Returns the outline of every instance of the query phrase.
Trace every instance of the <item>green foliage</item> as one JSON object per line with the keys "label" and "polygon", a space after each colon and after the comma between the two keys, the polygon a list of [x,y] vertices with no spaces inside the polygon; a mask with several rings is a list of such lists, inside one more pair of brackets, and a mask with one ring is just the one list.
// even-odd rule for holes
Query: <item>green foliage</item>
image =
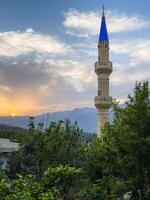
{"label": "green foliage", "polygon": [[[147,82],[142,83],[137,83],[132,95],[129,95],[129,98],[124,109],[122,109],[116,104],[113,105],[115,116],[114,121],[112,125],[108,124],[106,125],[101,138],[99,139],[94,138],[91,142],[88,151],[86,164],[85,168],[91,182],[94,185],[90,187],[93,195],[93,199],[118,199],[116,198],[124,199],[123,197],[125,193],[130,193],[133,200],[148,200],[150,197],[150,156],[149,158],[150,150],[150,94],[148,84]],[[105,196],[108,192],[107,192],[109,187],[109,193],[114,196],[114,197]],[[113,184],[110,182],[113,181]]]}
{"label": "green foliage", "polygon": [[35,131],[32,120],[31,123],[32,125],[29,132],[25,136],[21,141],[22,143],[21,148],[19,152],[15,152],[9,156],[8,161],[7,173],[9,177],[14,178],[17,173],[25,175],[29,173],[33,174],[37,178],[35,179],[40,179],[46,169],[50,166],[57,166],[61,164],[64,165],[68,164],[73,166],[80,167],[84,160],[85,148],[85,144],[83,141],[82,132],[76,124],[71,124],[69,120],[65,120],[67,121],[51,122],[47,130],[43,130],[40,125]]}
{"label": "green foliage", "polygon": [[70,167],[66,165],[65,167],[61,166],[53,168],[53,167],[48,168],[41,179],[37,182],[32,175],[25,176],[17,175],[17,179],[9,180],[9,179],[5,177],[1,178],[0,183],[0,199],[3,200],[34,200],[53,200],[72,199],[68,197],[71,195],[71,189],[77,178],[79,178],[82,173],[81,169],[73,168],[75,167]]}
{"label": "green foliage", "polygon": [[116,168],[117,174],[113,173],[115,172],[113,169],[112,173],[122,179],[126,184],[127,190],[132,192],[132,199],[140,199],[148,200],[150,197],[149,189],[150,187],[150,159],[149,155],[150,151],[150,104],[148,83],[144,82],[143,84],[137,82],[133,95],[129,95],[129,99],[126,103],[126,109],[121,109],[116,106],[115,109],[116,117],[113,125],[109,128],[105,130],[105,139],[108,144],[112,146],[111,149],[115,149],[116,153]]}
{"label": "green foliage", "polygon": [[[19,138],[21,146],[20,151],[12,153],[8,158],[7,174],[8,178],[1,178],[0,187],[0,199],[5,200],[17,199],[68,200],[123,200],[125,194],[130,194],[132,200],[150,200],[150,109],[150,93],[147,81],[143,83],[137,83],[132,94],[128,96],[128,100],[124,109],[120,108],[118,104],[114,104],[113,107],[115,116],[112,124],[106,124],[101,138],[92,137],[89,141],[84,140],[82,131],[76,124],[72,124],[69,120],[55,122],[51,122],[47,130],[44,130],[42,122],[35,130],[34,118],[30,118],[29,129],[28,133]],[[17,174],[21,174],[18,178]]]}
{"label": "green foliage", "polygon": [[97,180],[94,182],[88,185],[91,186],[87,188],[87,192],[88,198],[92,199],[91,200],[95,199],[93,200],[116,200],[118,196],[119,192],[118,189],[118,185],[120,184],[119,180],[116,180],[116,178],[108,176],[109,177],[104,177],[101,179]]}
{"label": "green foliage", "polygon": [[22,128],[14,127],[6,125],[0,125],[0,138],[7,138],[11,140],[15,140],[16,141],[20,138],[25,134],[26,134],[27,130]]}
{"label": "green foliage", "polygon": [[[81,177],[81,176],[83,173],[81,169],[76,169],[78,168],[67,166],[69,165],[64,166],[60,165],[59,167],[55,168],[51,167],[47,169],[47,170],[44,174],[45,178],[44,176],[43,182],[46,187],[54,187],[54,186],[59,189],[62,199],[68,199],[73,200],[74,198],[72,197],[78,195],[72,192],[74,188],[76,188],[80,181]],[[78,193],[77,189],[76,192]]]}

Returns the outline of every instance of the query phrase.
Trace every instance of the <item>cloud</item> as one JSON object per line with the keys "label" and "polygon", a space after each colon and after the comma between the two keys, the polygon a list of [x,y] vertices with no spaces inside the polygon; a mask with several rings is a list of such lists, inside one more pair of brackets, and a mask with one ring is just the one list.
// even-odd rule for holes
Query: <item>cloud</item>
{"label": "cloud", "polygon": [[11,93],[13,92],[9,87],[2,85],[0,85],[0,90]]}
{"label": "cloud", "polygon": [[72,51],[71,47],[68,45],[60,41],[56,38],[50,35],[47,35],[39,33],[30,28],[23,32],[17,31],[0,32],[0,44],[1,48],[0,49],[0,57],[14,57],[19,56],[24,54],[33,53],[33,52],[41,54],[60,55],[64,55]]}
{"label": "cloud", "polygon": [[[93,91],[93,82],[94,70],[92,74],[93,66],[91,63],[83,63],[78,61],[66,60],[48,59],[50,60],[40,61],[30,60],[26,61],[26,58],[22,57],[20,61],[17,56],[17,58],[10,59],[6,58],[0,61],[0,72],[1,76],[0,83],[0,95],[1,103],[0,105],[1,115],[12,113],[23,114],[34,114],[62,109],[61,110],[74,107],[73,105],[79,106],[80,105],[87,105],[87,99],[89,95],[89,91]],[[90,105],[90,99],[88,105]],[[90,97],[92,98],[94,94]]]}
{"label": "cloud", "polygon": [[121,13],[116,11],[108,11],[108,25],[110,33],[121,32],[126,32],[135,31],[141,29],[150,27],[150,21],[140,16],[136,15],[134,15],[130,16],[125,13]]}
{"label": "cloud", "polygon": [[[134,40],[130,38],[118,39],[112,39],[110,42],[110,56],[113,62],[119,62],[116,60],[120,60],[120,58],[122,59],[122,63],[120,63],[121,67],[117,65],[115,69],[117,70],[122,69],[122,68],[126,63],[126,68],[131,67],[133,67],[141,63],[150,63],[150,40],[146,38],[140,38],[142,37],[138,38],[135,38]],[[76,51],[82,55],[82,59],[83,57],[87,60],[88,58],[89,60],[92,59],[94,64],[94,60],[95,62],[97,58],[97,43],[95,42],[91,39],[87,46],[87,42],[80,44],[76,44],[73,46]]]}
{"label": "cloud", "polygon": [[[82,82],[83,84],[82,88],[83,87],[86,87],[86,84],[88,84],[92,83],[94,71],[92,74],[91,71],[93,68],[93,63],[81,61],[65,60],[47,60],[48,64],[52,67],[53,65],[53,70],[55,67],[55,73],[60,76],[61,76],[67,80],[71,80],[71,79],[73,80],[68,82],[71,83],[77,87],[76,84],[77,82],[78,81]],[[78,89],[81,90],[80,86]],[[75,84],[73,84],[73,82],[76,82]]]}
{"label": "cloud", "polygon": [[130,62],[130,66],[137,66],[135,65],[141,62],[150,63],[150,41],[148,39],[138,38],[139,39],[131,40],[132,39],[124,40],[112,40],[111,45],[111,52],[119,55],[120,54],[126,54],[132,58],[133,59],[131,63]]}
{"label": "cloud", "polygon": [[[140,16],[136,15],[129,15],[116,11],[109,11],[109,9],[106,13],[108,29],[109,33],[117,33],[115,34],[111,34],[110,49],[111,58],[114,64],[113,63],[114,70],[110,77],[110,94],[116,98],[121,100],[121,102],[127,98],[127,95],[135,85],[135,81],[150,80],[149,70],[148,66],[150,62],[150,43],[148,38],[142,37],[138,37],[137,32],[145,28],[149,29],[150,25],[150,21]],[[100,17],[99,11],[92,11],[82,12],[72,9],[64,14],[65,18],[63,24],[66,29],[66,33],[71,35],[83,38],[84,36],[84,41],[82,38],[82,43],[77,43],[73,45],[73,46],[79,54],[79,59],[86,60],[90,59],[92,67],[90,69],[93,74],[94,68],[94,63],[97,58],[97,44],[95,38],[99,31]],[[97,77],[93,75],[91,83],[94,92],[97,85],[96,79]],[[129,33],[134,30],[134,33]],[[121,35],[120,33],[126,33]],[[132,37],[136,35],[136,37]]]}
{"label": "cloud", "polygon": [[[30,28],[25,31],[16,31],[0,32],[0,98],[1,102],[0,106],[1,114],[11,113],[24,114],[37,114],[45,112],[69,109],[76,107],[87,106],[93,106],[93,98],[97,92],[97,77],[94,71],[94,64],[97,60],[97,45],[95,41],[96,36],[99,31],[100,16],[98,11],[80,12],[76,10],[69,10],[65,15],[64,26],[68,34],[81,37],[80,39],[76,37],[76,41],[71,45],[65,43],[54,36],[39,33]],[[110,81],[111,95],[115,98],[122,100],[126,98],[127,94],[134,86],[136,80],[150,80],[149,72],[150,54],[150,43],[148,39],[144,38],[127,38],[121,39],[119,36],[121,32],[131,31],[135,31],[149,26],[149,21],[137,16],[132,16],[114,11],[107,11],[108,27],[110,33],[118,33],[118,35],[112,34],[112,38],[110,42],[111,58],[113,62],[114,70],[110,77]]]}
{"label": "cloud", "polygon": [[144,40],[140,39],[142,40],[136,44],[135,47],[135,48],[132,53],[133,57],[135,57],[135,59],[142,62],[146,62],[150,63],[150,40]]}
{"label": "cloud", "polygon": [[[63,23],[66,29],[67,27],[66,33],[75,36],[88,38],[88,37],[97,35],[99,31],[100,21],[101,17],[100,15],[101,11],[91,11],[81,12],[74,9],[70,9],[68,12],[64,13],[65,19]],[[117,11],[113,11],[107,10],[106,13],[108,24],[108,29],[110,33],[127,32],[138,30],[144,28],[150,27],[150,21],[145,19],[140,16],[135,15],[130,16],[125,13],[121,13]]]}

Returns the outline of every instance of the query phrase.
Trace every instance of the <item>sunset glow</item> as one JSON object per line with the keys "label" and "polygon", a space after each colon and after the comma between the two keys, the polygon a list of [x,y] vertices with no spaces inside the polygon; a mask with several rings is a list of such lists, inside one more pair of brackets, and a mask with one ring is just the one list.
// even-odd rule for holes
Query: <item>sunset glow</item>
{"label": "sunset glow", "polygon": [[0,106],[0,116],[10,116],[15,117],[17,114],[17,116],[24,115],[34,114],[38,113],[38,108],[39,106],[36,100],[32,99],[30,98],[32,97],[15,97],[7,98],[3,96],[0,96],[1,101]]}
{"label": "sunset glow", "polygon": [[14,117],[16,116],[16,113],[11,113],[11,116]]}
{"label": "sunset glow", "polygon": [[[84,3],[77,0],[70,0],[69,3],[61,3],[58,1],[45,1],[39,0],[37,5],[34,0],[24,1],[15,0],[11,1],[7,0],[1,0],[0,13],[0,116],[12,116],[37,115],[49,112],[68,110],[81,107],[94,107],[93,97],[97,92],[97,81],[94,69],[94,64],[97,60],[97,46],[102,10],[101,6],[104,2],[95,0],[92,1],[88,0]],[[110,59],[113,63],[113,72],[110,77],[110,95],[119,100],[120,103],[123,103],[131,89],[135,87],[135,81],[150,80],[149,65],[150,67],[150,42],[149,38],[150,26],[149,0],[144,5],[142,1],[138,1],[138,5],[128,0],[123,0],[125,4],[118,0],[117,3],[110,4],[105,1],[105,11],[110,39]],[[131,5],[127,7],[123,6]],[[3,17],[7,14],[7,17]]]}

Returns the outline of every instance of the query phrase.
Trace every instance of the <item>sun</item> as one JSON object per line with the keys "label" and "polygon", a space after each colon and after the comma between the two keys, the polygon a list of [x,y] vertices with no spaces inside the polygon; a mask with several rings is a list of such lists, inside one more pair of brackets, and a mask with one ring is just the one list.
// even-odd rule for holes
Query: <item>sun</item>
{"label": "sun", "polygon": [[16,113],[11,113],[11,116],[14,117],[16,116]]}

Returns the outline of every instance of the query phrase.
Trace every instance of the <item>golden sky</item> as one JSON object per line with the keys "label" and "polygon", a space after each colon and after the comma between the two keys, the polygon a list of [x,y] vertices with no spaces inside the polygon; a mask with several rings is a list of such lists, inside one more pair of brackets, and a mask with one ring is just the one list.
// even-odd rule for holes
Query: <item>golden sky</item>
{"label": "golden sky", "polygon": [[[4,1],[0,1],[0,115],[34,115],[49,112],[72,109],[77,107],[94,106],[94,98],[97,94],[97,77],[94,71],[94,64],[97,60],[97,46],[101,15],[102,9],[98,10],[96,0],[86,0],[90,3],[76,4],[78,0],[72,1],[75,9],[70,9],[69,4],[60,5],[57,1],[47,1],[49,6],[45,4],[40,0],[43,10],[40,8],[41,15],[39,14],[38,5],[33,1],[24,1],[24,7],[21,0],[15,4],[16,0],[13,0],[13,6],[8,6],[8,2]],[[150,28],[150,18],[147,3],[140,2],[144,7],[138,7],[138,4],[134,4],[132,8],[127,5],[128,0],[124,0],[124,5],[121,0],[115,4],[111,4],[107,7],[105,12],[110,41],[110,59],[113,63],[113,72],[110,77],[110,95],[119,100],[123,103],[127,96],[134,86],[136,80],[150,80],[149,65],[150,67],[150,42],[149,38]],[[78,9],[79,5],[83,9]]]}

